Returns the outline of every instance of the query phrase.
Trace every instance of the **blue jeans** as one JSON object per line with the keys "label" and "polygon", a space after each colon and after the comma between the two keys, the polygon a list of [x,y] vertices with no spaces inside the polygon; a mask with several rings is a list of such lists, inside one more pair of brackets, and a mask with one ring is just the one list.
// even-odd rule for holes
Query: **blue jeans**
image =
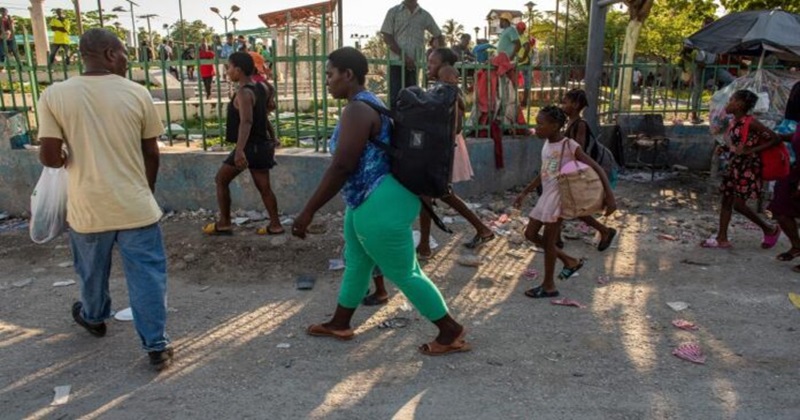
{"label": "blue jeans", "polygon": [[86,234],[70,231],[70,237],[75,269],[80,279],[81,300],[83,307],[81,315],[87,323],[101,323],[111,316],[111,300],[109,292],[109,281],[113,246],[117,244],[123,263],[123,270],[126,278],[134,325],[146,351],[158,351],[166,349],[170,341],[166,334],[167,301],[166,297],[167,287],[166,259],[161,230],[157,224],[135,229]]}

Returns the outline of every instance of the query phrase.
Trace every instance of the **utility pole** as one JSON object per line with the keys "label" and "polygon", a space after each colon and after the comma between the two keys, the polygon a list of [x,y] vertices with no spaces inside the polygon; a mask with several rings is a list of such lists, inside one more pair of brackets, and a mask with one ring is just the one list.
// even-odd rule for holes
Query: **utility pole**
{"label": "utility pole", "polygon": [[597,113],[597,107],[599,103],[600,85],[603,71],[604,45],[604,41],[607,7],[619,2],[623,0],[590,0],[590,15],[589,32],[587,46],[587,55],[585,73],[585,86],[588,103],[591,105],[584,110],[584,118],[595,133],[598,133],[599,123]]}
{"label": "utility pole", "polygon": [[99,0],[97,1],[98,5],[99,23],[101,28],[105,27],[104,26],[103,15],[103,11],[102,7],[101,0]]}
{"label": "utility pole", "polygon": [[338,48],[343,47],[344,34],[343,25],[343,0],[338,0],[337,9],[338,31]]}
{"label": "utility pole", "polygon": [[78,29],[79,36],[83,34],[82,17],[81,11],[80,8],[80,1],[78,0],[72,0],[74,6],[76,17],[77,31]]}

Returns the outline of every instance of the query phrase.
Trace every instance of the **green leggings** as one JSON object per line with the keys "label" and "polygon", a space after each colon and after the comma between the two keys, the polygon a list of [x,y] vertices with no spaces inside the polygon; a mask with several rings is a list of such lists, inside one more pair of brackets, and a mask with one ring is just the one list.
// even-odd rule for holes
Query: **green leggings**
{"label": "green leggings", "polygon": [[446,316],[448,312],[444,299],[438,289],[423,272],[417,260],[411,227],[420,210],[420,200],[388,174],[357,209],[347,209],[344,222],[345,252],[346,265],[338,301],[340,306],[351,309],[357,308],[368,290],[373,268],[378,265],[386,278],[394,283],[425,318],[431,321],[436,321]]}

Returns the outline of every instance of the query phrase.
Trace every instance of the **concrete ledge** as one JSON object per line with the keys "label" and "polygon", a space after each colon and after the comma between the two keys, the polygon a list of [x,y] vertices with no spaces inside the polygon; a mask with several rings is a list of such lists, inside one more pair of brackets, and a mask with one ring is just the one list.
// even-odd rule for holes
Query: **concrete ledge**
{"label": "concrete ledge", "polygon": [[[199,151],[188,153],[162,153],[156,197],[161,206],[167,210],[188,210],[201,208],[217,210],[214,176],[228,153]],[[474,180],[456,185],[456,192],[466,197],[492,192],[498,192],[530,182],[540,167],[541,140],[529,138],[508,138],[503,140],[506,168],[496,171],[494,164],[494,142],[488,139],[467,139],[475,175]],[[271,171],[271,182],[277,196],[280,210],[285,213],[295,213],[299,211],[316,188],[331,160],[330,155],[294,148],[280,150],[276,158],[278,166]],[[0,171],[3,181],[0,185],[0,209],[17,215],[29,211],[30,194],[41,171],[37,152],[28,150],[5,150],[0,153]],[[249,174],[242,174],[231,186],[233,209],[264,209]],[[335,211],[343,209],[342,199],[336,197],[322,211]]]}

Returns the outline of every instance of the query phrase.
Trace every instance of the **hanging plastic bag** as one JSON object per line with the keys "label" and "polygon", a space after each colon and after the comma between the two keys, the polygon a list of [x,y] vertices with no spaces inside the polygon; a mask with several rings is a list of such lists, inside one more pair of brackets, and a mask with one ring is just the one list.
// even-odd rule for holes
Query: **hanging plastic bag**
{"label": "hanging plastic bag", "polygon": [[53,240],[66,230],[67,196],[68,181],[67,172],[64,168],[51,168],[45,167],[31,196],[31,209],[30,236],[33,242],[42,244]]}

